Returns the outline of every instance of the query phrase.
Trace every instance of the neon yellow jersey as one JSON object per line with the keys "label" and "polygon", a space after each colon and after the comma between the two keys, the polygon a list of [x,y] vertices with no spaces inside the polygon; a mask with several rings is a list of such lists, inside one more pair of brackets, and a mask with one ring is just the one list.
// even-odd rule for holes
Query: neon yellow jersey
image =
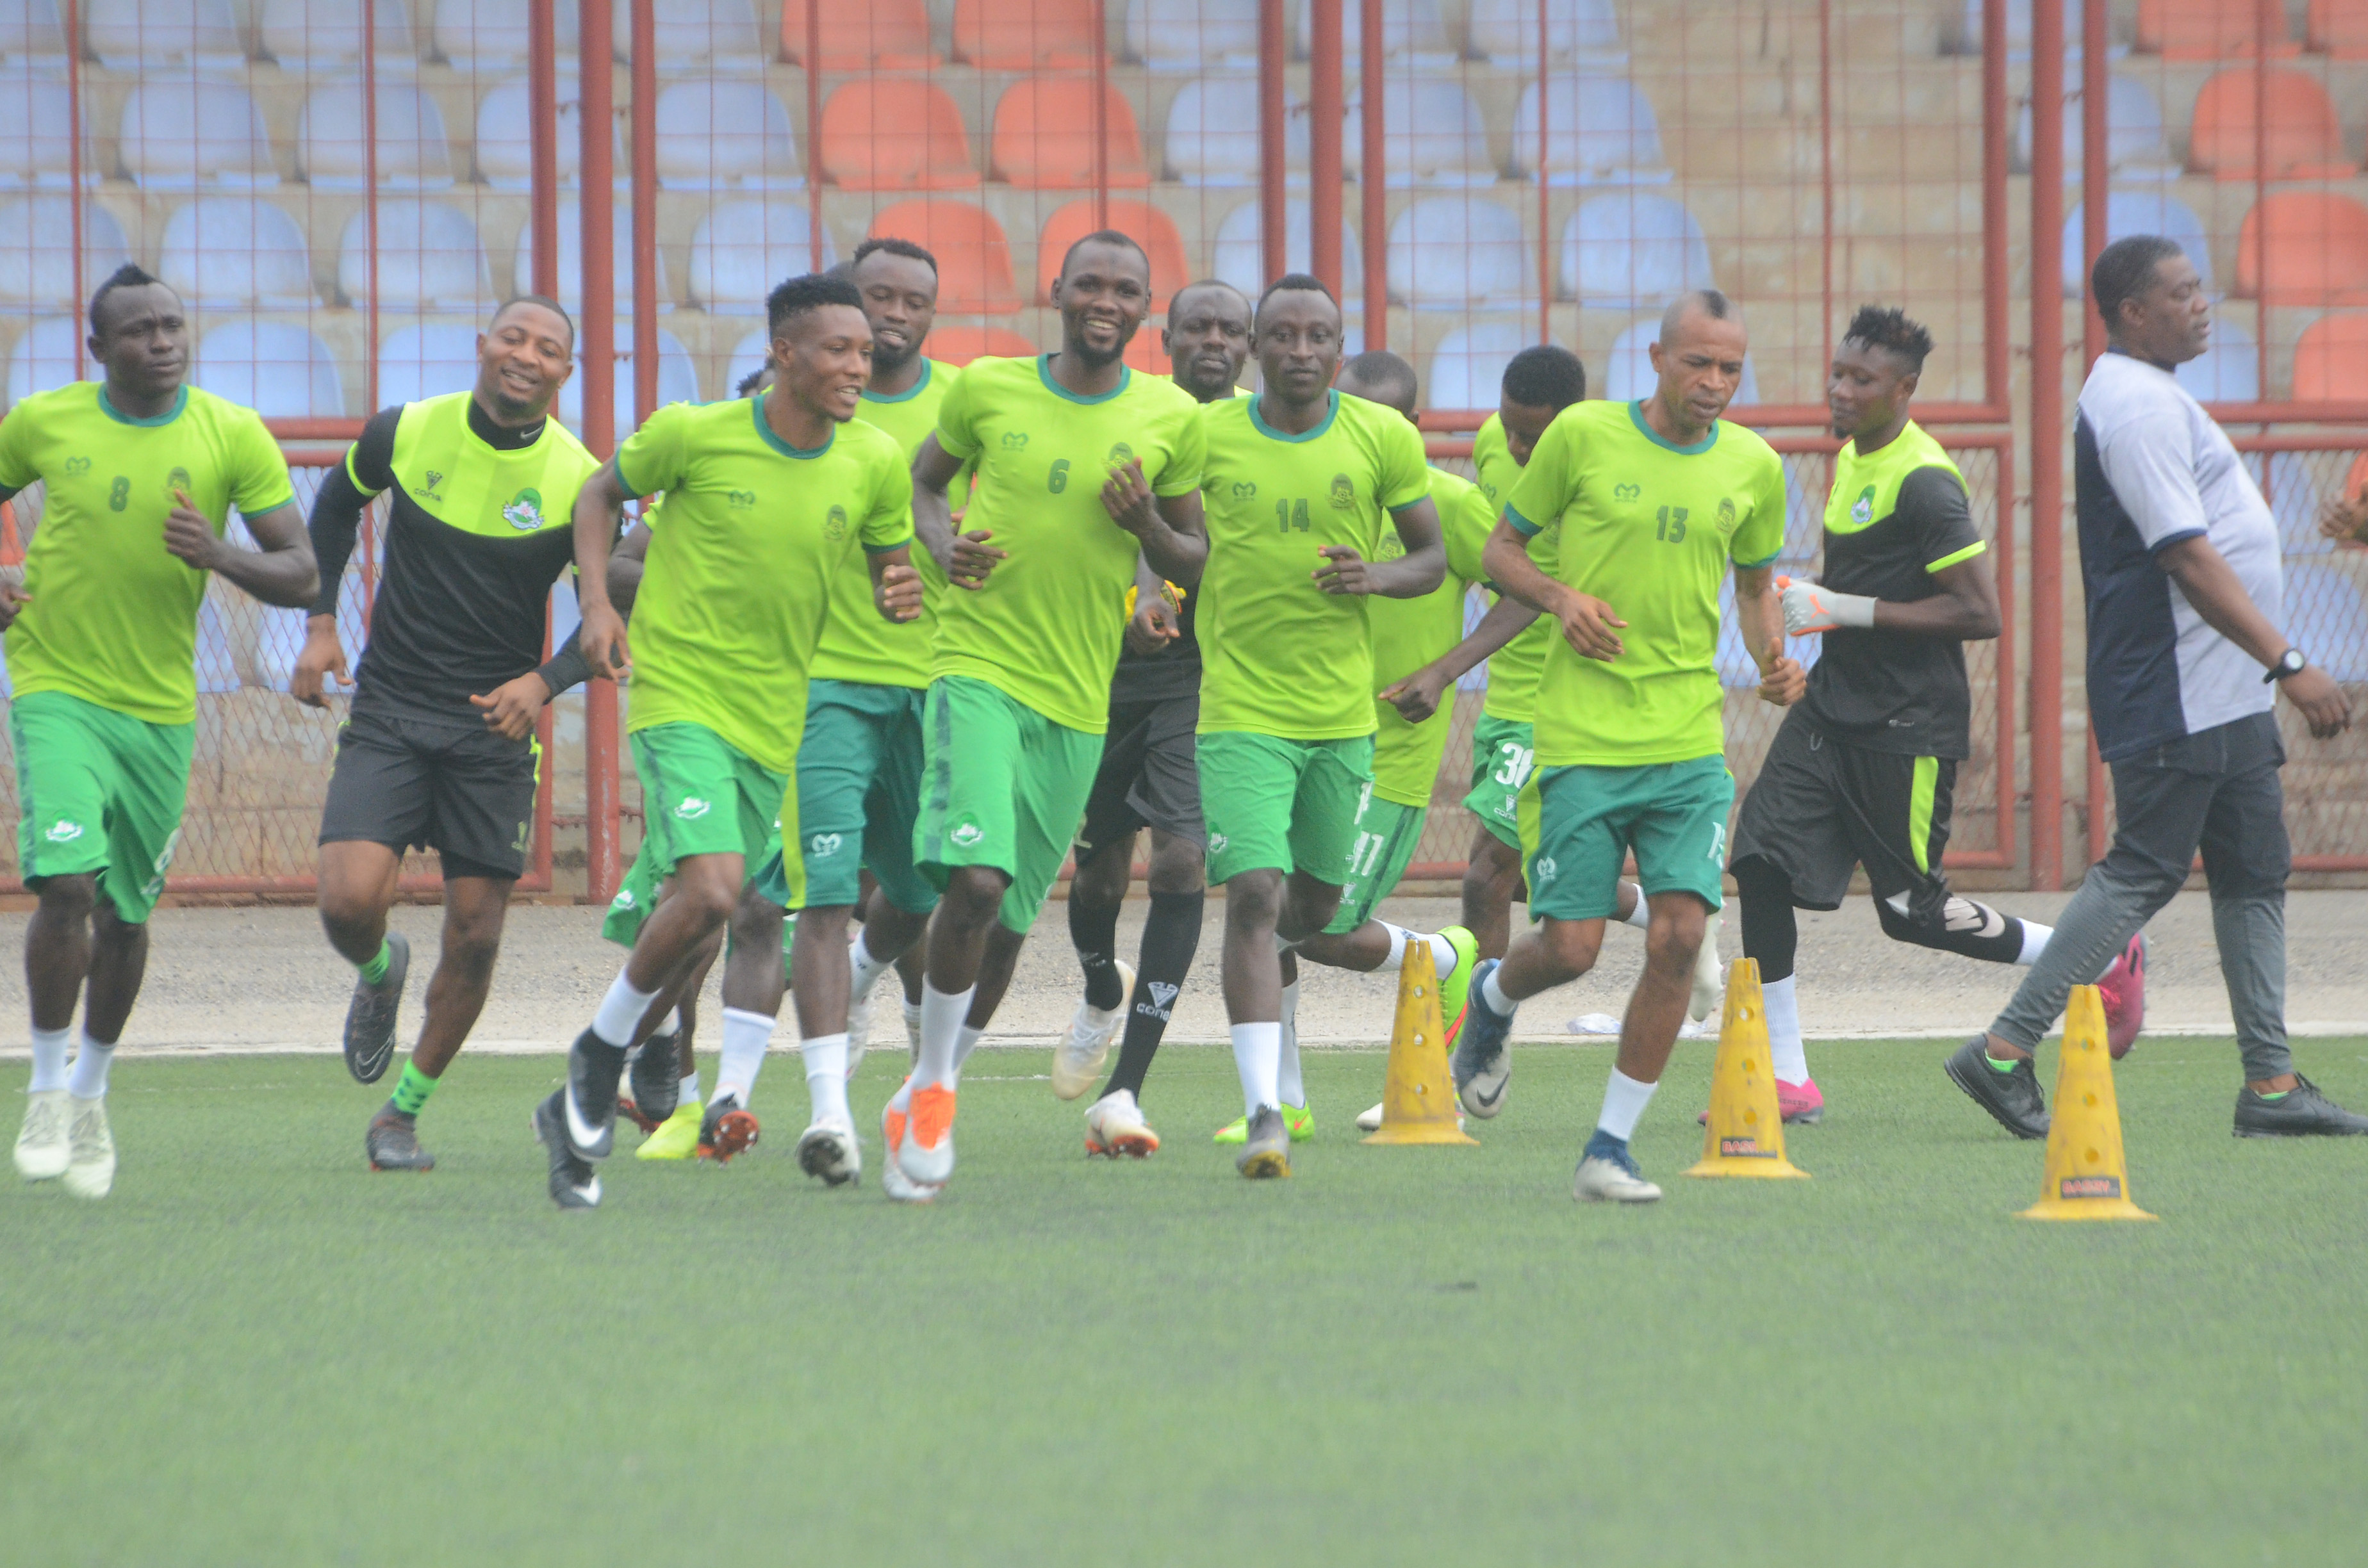
{"label": "neon yellow jersey", "polygon": [[[1452,687],[1440,711],[1419,726],[1405,721],[1394,705],[1379,700],[1379,691],[1448,653],[1463,638],[1468,588],[1486,580],[1481,555],[1497,519],[1484,492],[1461,477],[1432,467],[1429,472],[1429,492],[1440,517],[1450,568],[1440,586],[1418,599],[1404,600],[1376,597],[1367,600],[1374,664],[1375,713],[1374,792],[1383,800],[1417,808],[1428,806],[1452,728]],[[1376,560],[1395,560],[1405,549],[1394,529],[1385,529]]]}
{"label": "neon yellow jersey", "polygon": [[1430,484],[1421,437],[1414,424],[1382,404],[1332,392],[1324,421],[1301,436],[1280,435],[1262,420],[1259,399],[1223,400],[1205,408],[1208,456],[1202,488],[1210,546],[1196,627],[1203,661],[1199,732],[1247,732],[1292,740],[1352,738],[1375,733],[1372,648],[1368,597],[1326,594],[1314,581],[1321,547],[1347,544],[1374,562],[1395,530],[1388,516],[1424,499]]}
{"label": "neon yellow jersey", "polygon": [[166,552],[165,525],[181,489],[221,535],[232,506],[252,517],[292,503],[294,493],[279,447],[254,411],[185,386],[168,413],[146,419],[126,417],[107,400],[102,382],[82,381],[24,399],[0,421],[0,486],[14,491],[42,482],[45,494],[25,563],[25,587],[31,598],[5,635],[8,673],[17,695],[54,690],[153,724],[188,724],[196,719],[196,627],[209,576]]}
{"label": "neon yellow jersey", "polygon": [[1590,402],[1564,409],[1542,437],[1507,506],[1505,517],[1524,534],[1557,534],[1558,581],[1608,602],[1627,625],[1618,632],[1625,651],[1612,662],[1582,658],[1558,634],[1549,647],[1534,715],[1535,759],[1541,766],[1646,766],[1720,755],[1723,751],[1722,695],[1714,664],[1720,625],[1719,585],[1731,562],[1750,568],[1772,562],[1784,544],[1787,496],[1782,460],[1763,438],[1745,427],[1721,420],[1693,447],[1677,448],[1649,430],[1640,404]]}
{"label": "neon yellow jersey", "polygon": [[[812,670],[814,677],[923,689],[929,679],[931,617],[945,582],[928,551],[916,548],[912,558],[924,584],[924,611],[918,620],[904,623],[888,622],[872,605],[869,566],[861,553],[850,552],[840,568],[842,580],[833,586],[833,611],[824,629]],[[936,426],[939,408],[961,372],[955,368],[924,358],[919,381],[904,393],[883,398],[866,390],[855,417],[892,436],[908,462]],[[949,493],[959,497],[964,479],[959,474]]]}
{"label": "neon yellow jersey", "polygon": [[[910,542],[910,472],[894,437],[859,420],[837,426],[825,445],[811,450],[791,448],[770,430],[759,393],[727,403],[665,405],[621,447],[616,460],[621,484],[637,495],[665,492],[664,527],[655,531],[629,633],[633,662],[630,730],[687,721],[707,727],[767,769],[793,771],[814,651],[845,575],[844,561]],[[844,608],[873,614],[868,583],[860,605]]]}
{"label": "neon yellow jersey", "polygon": [[1203,448],[1199,405],[1171,383],[1128,370],[1111,392],[1081,399],[1052,380],[1048,357],[973,360],[940,406],[937,434],[942,449],[958,458],[976,459],[975,483],[962,526],[991,532],[993,546],[1008,552],[979,590],[948,588],[938,614],[930,674],[975,677],[1064,728],[1103,733],[1139,545],[1103,508],[1099,492],[1110,470],[1137,459],[1154,493],[1166,498],[1190,494],[1201,484]]}
{"label": "neon yellow jersey", "polygon": [[[1484,714],[1506,722],[1526,723],[1531,722],[1538,682],[1550,643],[1556,638],[1555,628],[1542,617],[1488,659]],[[1474,453],[1480,489],[1499,516],[1523,470],[1510,453],[1498,415],[1491,414],[1474,437]],[[1543,532],[1532,540],[1530,551],[1533,562],[1551,577],[1554,574],[1553,541]]]}

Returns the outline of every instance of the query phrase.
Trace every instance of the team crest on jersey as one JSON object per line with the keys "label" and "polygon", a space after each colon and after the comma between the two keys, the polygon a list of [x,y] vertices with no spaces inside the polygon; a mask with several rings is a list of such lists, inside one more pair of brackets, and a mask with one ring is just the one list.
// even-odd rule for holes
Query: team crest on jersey
{"label": "team crest on jersey", "polygon": [[194,482],[188,469],[176,465],[168,472],[166,492],[168,496],[194,489]]}
{"label": "team crest on jersey", "polygon": [[828,510],[824,531],[825,540],[833,542],[842,541],[847,536],[848,526],[848,518],[845,506],[834,504]]}
{"label": "team crest on jersey", "polygon": [[78,477],[88,473],[92,466],[92,460],[86,456],[79,456],[68,459],[64,466],[64,472],[70,477]]}
{"label": "team crest on jersey", "polygon": [[1614,491],[1615,499],[1622,501],[1634,501],[1641,496],[1641,486],[1635,483],[1623,483],[1615,484]]}
{"label": "team crest on jersey", "polygon": [[1353,483],[1346,473],[1336,473],[1330,483],[1329,494],[1329,504],[1335,510],[1352,510],[1357,504]]}
{"label": "team crest on jersey", "polygon": [[1231,484],[1232,498],[1237,502],[1254,499],[1258,492],[1258,485],[1253,482],[1235,482]]}
{"label": "team crest on jersey", "polygon": [[1737,510],[1732,497],[1722,497],[1716,509],[1715,525],[1718,532],[1723,538],[1731,534],[1737,525]]}
{"label": "team crest on jersey", "polygon": [[1001,437],[1001,448],[1008,452],[1018,452],[1026,449],[1030,437],[1026,432],[1008,431]]}
{"label": "team crest on jersey", "polygon": [[1136,455],[1132,446],[1122,440],[1111,446],[1106,460],[1107,466],[1113,468],[1121,467],[1133,460]]}
{"label": "team crest on jersey", "polygon": [[1406,553],[1403,540],[1394,529],[1383,533],[1374,555],[1377,561],[1385,562],[1401,558]]}
{"label": "team crest on jersey", "polygon": [[504,521],[518,531],[532,531],[544,526],[545,518],[541,510],[541,497],[536,489],[529,487],[520,491],[511,501],[501,508],[500,514]]}
{"label": "team crest on jersey", "polygon": [[1869,483],[1851,506],[1850,515],[1853,521],[1862,527],[1873,521],[1875,487]]}

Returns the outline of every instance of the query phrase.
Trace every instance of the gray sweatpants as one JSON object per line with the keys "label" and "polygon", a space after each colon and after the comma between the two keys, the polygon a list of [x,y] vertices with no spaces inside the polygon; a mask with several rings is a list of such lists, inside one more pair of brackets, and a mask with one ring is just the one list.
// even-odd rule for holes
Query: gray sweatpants
{"label": "gray sweatpants", "polygon": [[2092,983],[2182,884],[2200,848],[2209,886],[2215,937],[2247,1081],[2269,1078],[2292,1071],[2283,1016],[2285,966],[2283,898],[2291,861],[2279,774],[2285,757],[2273,716],[2265,712],[2193,734],[2111,764],[2119,825],[2107,857],[2093,866],[2058,921],[2046,947],[1990,1032],[2032,1051],[2063,1014],[2072,984]]}

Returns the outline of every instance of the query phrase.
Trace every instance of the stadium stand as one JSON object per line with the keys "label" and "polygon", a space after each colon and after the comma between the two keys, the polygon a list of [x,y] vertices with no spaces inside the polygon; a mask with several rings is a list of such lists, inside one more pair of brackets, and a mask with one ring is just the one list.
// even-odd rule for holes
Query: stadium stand
{"label": "stadium stand", "polygon": [[[448,189],[455,184],[450,142],[440,110],[433,97],[411,84],[381,79],[375,85],[375,180],[381,189],[415,191]],[[332,81],[315,89],[306,102],[298,131],[299,169],[310,185],[321,189],[357,190],[370,187],[372,171],[366,160],[369,141],[363,127],[363,97],[358,81]]]}
{"label": "stadium stand", "polygon": [[928,357],[960,367],[979,357],[1030,357],[1038,351],[1026,336],[1008,329],[991,326],[957,324],[934,328],[926,343],[924,351]]}
{"label": "stadium stand", "polygon": [[910,238],[931,251],[938,260],[939,282],[939,310],[949,314],[1006,314],[1021,306],[1008,240],[1001,226],[985,208],[960,200],[916,199],[898,202],[879,211],[871,222],[870,235]]}
{"label": "stadium stand", "polygon": [[382,337],[378,362],[378,400],[381,406],[424,399],[473,385],[476,372],[475,342],[480,324],[472,321],[431,321],[399,326]]}
{"label": "stadium stand", "polygon": [[2267,305],[2323,306],[2368,304],[2368,208],[2351,197],[2321,191],[2286,190],[2265,194],[2246,215],[2239,232],[2235,294]]}
{"label": "stadium stand", "polygon": [[[657,334],[658,356],[657,403],[661,406],[669,403],[700,401],[700,391],[695,364],[681,340],[663,329]],[[618,342],[619,358],[612,386],[612,411],[616,437],[620,440],[635,427],[635,378],[630,335],[620,333]],[[584,398],[583,363],[579,357],[575,373],[562,389],[558,404],[562,423],[580,431],[583,422]]]}
{"label": "stadium stand", "polygon": [[[762,69],[766,58],[755,13],[746,0],[655,0],[653,6],[655,62],[660,71],[670,74],[706,69],[755,72]],[[617,58],[629,58],[630,25],[620,6],[613,28]]]}
{"label": "stadium stand", "polygon": [[[582,310],[582,208],[578,197],[562,197],[557,205],[559,299],[572,313]],[[630,202],[619,201],[612,210],[612,276],[617,311],[630,316],[635,309],[632,211]],[[530,222],[521,228],[515,252],[510,293],[531,292],[534,266],[533,228]],[[657,267],[654,280],[658,310],[672,311],[676,301],[669,288],[664,244],[657,247]]]}
{"label": "stadium stand", "polygon": [[[1965,0],[1942,42],[1953,52],[1978,56],[1982,51],[1985,0]],[[2008,58],[2015,62],[2029,60],[2032,22],[2031,0],[2007,0]],[[2082,0],[2063,0],[2064,29],[2069,57],[2078,59],[2079,50],[2074,41],[2083,37]]]}
{"label": "stadium stand", "polygon": [[1095,37],[1093,0],[955,0],[951,24],[952,51],[957,60],[984,71],[1025,72],[1044,69],[1078,69],[1088,67],[1103,44]]}
{"label": "stadium stand", "polygon": [[[33,74],[0,78],[0,187],[17,187],[30,185],[64,186],[71,183],[74,146],[68,128],[74,123],[72,100],[66,82]],[[89,141],[85,106],[83,165],[86,183],[97,180],[99,166]]]}
{"label": "stadium stand", "polygon": [[1156,71],[1201,71],[1216,65],[1237,70],[1256,69],[1258,46],[1258,0],[1132,0],[1127,8],[1124,33],[1126,55]]}
{"label": "stadium stand", "polygon": [[[383,197],[378,202],[377,296],[381,308],[400,312],[475,312],[494,303],[486,263],[475,222],[469,214],[446,201],[413,197]],[[359,306],[370,292],[369,211],[357,208],[343,226],[337,265],[337,289],[347,301]]]}
{"label": "stadium stand", "polygon": [[13,63],[36,63],[45,66],[63,62],[68,51],[65,29],[58,0],[0,0],[0,58]]}
{"label": "stadium stand", "polygon": [[[1545,131],[1544,173],[1548,185],[1665,183],[1675,177],[1664,153],[1658,122],[1650,100],[1623,76],[1565,74],[1548,78],[1544,91]],[[1537,177],[1541,94],[1534,81],[1523,88],[1516,109],[1509,163],[1512,172],[1523,178]]]}
{"label": "stadium stand", "polygon": [[[1611,0],[1546,0],[1548,65],[1620,66],[1629,59]],[[1536,68],[1538,0],[1467,0],[1467,40],[1472,54],[1527,71]]]}
{"label": "stadium stand", "polygon": [[[73,311],[78,307],[85,289],[77,287],[74,274],[71,200],[64,193],[19,197],[0,203],[0,312]],[[123,229],[112,211],[96,203],[85,207],[82,275],[86,288],[132,258]]]}
{"label": "stadium stand", "polygon": [[[2162,112],[2152,90],[2138,77],[2118,74],[2111,77],[2107,103],[2109,175],[2121,179],[2176,178],[2180,172],[2169,158]],[[2063,165],[2067,184],[2077,184],[2082,176],[2085,127],[2082,93],[2075,86],[2066,97]],[[2016,169],[2027,173],[2031,160],[2032,115],[2026,102],[2018,116],[2015,152]]]}
{"label": "stadium stand", "polygon": [[[2135,234],[2158,233],[2179,244],[2196,267],[2207,289],[2214,283],[2210,240],[2202,222],[2186,203],[2165,191],[2116,190],[2109,193],[2107,207],[2107,243]],[[2063,226],[2060,255],[2066,298],[2080,298],[2086,290],[2083,242],[2085,203],[2075,201]]]}
{"label": "stadium stand", "polygon": [[130,70],[170,62],[213,66],[233,66],[243,63],[247,51],[229,0],[85,0],[80,10],[85,48],[110,70]]}
{"label": "stadium stand", "polygon": [[[262,0],[256,24],[260,52],[272,58],[283,70],[306,75],[357,69],[364,52],[363,0]],[[383,71],[416,60],[411,25],[402,0],[371,0],[374,26],[373,56]]]}
{"label": "stadium stand", "polygon": [[2201,402],[2254,402],[2261,397],[2258,344],[2252,334],[2224,314],[2214,319],[2211,343],[2203,355],[2178,366],[2175,375],[2180,384]]}
{"label": "stadium stand", "polygon": [[[692,302],[712,312],[726,314],[761,314],[765,294],[780,278],[812,269],[814,230],[805,206],[741,199],[718,202],[698,220],[689,245],[689,294]],[[826,227],[822,235],[822,266],[835,266],[837,256]]]}
{"label": "stadium stand", "polygon": [[1475,193],[1423,197],[1406,206],[1390,224],[1386,271],[1393,301],[1417,306],[1468,306],[1519,303],[1524,291],[1528,257],[1520,216],[1502,204]]}
{"label": "stadium stand", "polygon": [[[2173,61],[2212,61],[2261,53],[2281,57],[2299,52],[2285,17],[2283,0],[2140,0],[2136,9],[2136,47],[2140,51],[2157,54]],[[2259,48],[2258,40],[2272,40],[2266,51]]]}
{"label": "stadium stand", "polygon": [[661,89],[654,112],[657,171],[663,187],[678,190],[781,190],[801,188],[805,181],[791,119],[780,97],[759,81],[700,79],[675,83]]}
{"label": "stadium stand", "polygon": [[165,222],[158,250],[157,275],[182,295],[186,304],[199,312],[251,309],[305,310],[314,302],[310,257],[305,237],[293,218],[268,197],[240,194],[199,197],[175,209]]}
{"label": "stadium stand", "polygon": [[2191,122],[2189,167],[2224,180],[2292,180],[2344,178],[2358,172],[2358,163],[2346,157],[2341,129],[2327,90],[2317,78],[2299,70],[2248,67],[2221,72],[2205,83],[2199,93]]}
{"label": "stadium stand", "polygon": [[[1094,85],[1090,80],[1040,76],[1019,80],[1007,89],[996,108],[990,153],[992,177],[1020,187],[1050,190],[1092,188],[1096,183]],[[1111,187],[1140,187],[1151,183],[1136,119],[1126,95],[1111,84],[1104,97],[1107,137],[1106,182]]]}
{"label": "stadium stand", "polygon": [[[1454,75],[1416,75],[1391,79],[1384,107],[1386,183],[1390,187],[1482,186],[1497,183],[1499,168],[1490,155],[1486,125],[1478,105]],[[1352,96],[1349,108],[1350,133],[1344,141],[1344,160],[1353,177],[1360,166],[1355,132],[1362,99]]]}
{"label": "stadium stand", "polygon": [[96,379],[100,373],[84,348],[84,324],[78,315],[40,317],[30,322],[11,348],[6,382],[8,401],[13,403],[38,392],[50,390],[78,379]]}
{"label": "stadium stand", "polygon": [[[1452,63],[1458,53],[1448,34],[1440,0],[1383,0],[1383,53],[1388,60],[1441,68]],[[1351,62],[1361,59],[1361,6],[1343,4],[1343,53]],[[1304,58],[1312,49],[1312,6],[1303,3],[1297,7],[1297,51]]]}
{"label": "stadium stand", "polygon": [[2368,60],[2368,0],[2310,0],[2305,20],[2308,49],[2340,61]]}
{"label": "stadium stand", "polygon": [[[1211,247],[1210,275],[1228,283],[1255,299],[1265,284],[1262,267],[1259,206],[1254,200],[1235,207],[1218,224]],[[1312,217],[1307,200],[1293,197],[1286,204],[1286,270],[1305,271],[1312,267]],[[1350,301],[1361,298],[1363,277],[1362,251],[1353,217],[1344,214],[1342,225],[1344,293]]]}
{"label": "stadium stand", "polygon": [[119,131],[120,157],[125,176],[147,189],[184,189],[204,185],[258,187],[278,185],[279,178],[270,136],[259,107],[245,86],[224,79],[142,79],[125,97]]}
{"label": "stadium stand", "polygon": [[1503,372],[1512,357],[1534,339],[1532,328],[1508,322],[1483,322],[1448,331],[1432,349],[1422,390],[1423,406],[1446,409],[1494,409],[1498,403]]}
{"label": "stadium stand", "polygon": [[[522,75],[499,81],[484,96],[477,108],[474,156],[477,179],[496,189],[523,191],[531,186],[531,147],[529,84]],[[555,142],[558,176],[564,186],[574,185],[581,161],[581,107],[578,88],[563,78],[556,96],[557,122]],[[621,126],[611,145],[614,165],[620,170],[628,167]]]}
{"label": "stadium stand", "polygon": [[819,124],[818,167],[825,183],[850,189],[888,190],[941,190],[974,187],[981,182],[960,109],[941,85],[928,80],[866,76],[844,83],[825,101]]}
{"label": "stadium stand", "polygon": [[2342,312],[2323,316],[2304,328],[2295,344],[2292,374],[2294,397],[2307,400],[2368,401],[2368,313]]}
{"label": "stadium stand", "polygon": [[1681,202],[1671,197],[1637,190],[1590,197],[1573,211],[1564,227],[1559,252],[1562,293],[1592,309],[1633,310],[1661,306],[1687,290],[1714,286],[1709,245],[1700,224]]}
{"label": "stadium stand", "polygon": [[336,358],[324,341],[299,323],[268,320],[233,320],[208,327],[195,347],[192,374],[197,385],[219,396],[253,408],[268,418],[336,418],[348,414]]}
{"label": "stadium stand", "polygon": [[[1167,176],[1182,184],[1200,186],[1256,187],[1260,176],[1258,85],[1255,75],[1212,75],[1183,82],[1170,103],[1163,145]],[[1310,146],[1309,116],[1304,97],[1288,96],[1285,142],[1287,177],[1292,186],[1304,187]]]}
{"label": "stadium stand", "polygon": [[1153,294],[1152,313],[1164,313],[1172,293],[1193,278],[1178,226],[1165,211],[1144,201],[1111,199],[1107,205],[1107,224],[1096,222],[1096,204],[1091,199],[1070,202],[1054,212],[1042,230],[1038,248],[1038,303],[1051,304],[1051,286],[1058,275],[1064,254],[1078,239],[1105,226],[1128,233],[1142,244],[1150,259]]}
{"label": "stadium stand", "polygon": [[[529,51],[529,0],[435,0],[432,33],[435,53],[462,70],[523,68]],[[578,51],[579,20],[575,0],[554,0],[554,29],[557,51],[572,61]]]}
{"label": "stadium stand", "polygon": [[[818,68],[825,71],[926,70],[942,63],[933,46],[929,16],[922,0],[871,0],[842,10],[825,4],[818,7]],[[785,0],[781,7],[780,47],[783,59],[802,65],[806,62],[812,0]]]}

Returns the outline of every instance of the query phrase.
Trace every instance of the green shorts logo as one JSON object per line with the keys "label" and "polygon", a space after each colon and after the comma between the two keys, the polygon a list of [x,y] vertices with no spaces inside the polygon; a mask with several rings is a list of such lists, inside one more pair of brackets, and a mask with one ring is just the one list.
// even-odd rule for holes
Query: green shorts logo
{"label": "green shorts logo", "polygon": [[627,911],[635,907],[637,902],[632,889],[627,888],[620,890],[612,900],[611,908],[615,910]]}
{"label": "green shorts logo", "polygon": [[1210,836],[1208,846],[1208,853],[1212,856],[1222,853],[1226,847],[1228,841],[1227,835],[1223,834],[1214,834]]}
{"label": "green shorts logo", "polygon": [[511,501],[501,508],[500,514],[504,521],[518,531],[533,531],[544,526],[545,520],[541,508],[541,499],[538,490],[530,487],[521,490]]}
{"label": "green shorts logo", "polygon": [[1551,856],[1541,856],[1532,863],[1532,878],[1536,882],[1543,883],[1554,880],[1558,872],[1557,863]]}
{"label": "green shorts logo", "polygon": [[85,829],[82,824],[69,821],[58,821],[47,830],[46,836],[51,842],[61,844],[74,842],[84,835]]}
{"label": "green shorts logo", "polygon": [[694,820],[704,817],[712,810],[711,801],[694,797],[687,797],[673,809],[673,814],[679,820]]}
{"label": "green shorts logo", "polygon": [[954,846],[963,848],[974,847],[983,842],[985,835],[982,827],[973,821],[966,820],[953,828],[950,835],[951,841]]}
{"label": "green shorts logo", "polygon": [[809,839],[809,853],[819,858],[827,858],[835,855],[841,849],[844,841],[840,833],[816,834]]}
{"label": "green shorts logo", "polygon": [[834,505],[828,508],[824,532],[826,540],[835,543],[842,540],[848,536],[848,519],[846,508],[839,505]]}

